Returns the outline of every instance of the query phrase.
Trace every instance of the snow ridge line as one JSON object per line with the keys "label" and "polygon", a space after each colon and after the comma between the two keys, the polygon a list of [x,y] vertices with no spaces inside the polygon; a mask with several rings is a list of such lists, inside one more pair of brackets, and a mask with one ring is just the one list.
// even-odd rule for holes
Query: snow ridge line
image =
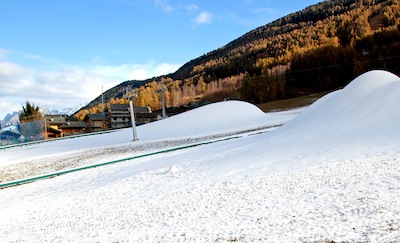
{"label": "snow ridge line", "polygon": [[121,159],[110,161],[92,165],[75,168],[62,171],[55,172],[41,175],[23,179],[8,182],[4,183],[0,183],[0,190],[6,188],[10,187],[17,186],[45,179],[50,179],[59,176],[71,173],[108,165],[119,163],[131,160],[147,157],[159,154],[167,153],[182,150],[196,147],[225,141],[240,138],[244,136],[236,136],[215,140],[209,141],[193,144],[162,150],[157,151],[145,154],[138,155]]}

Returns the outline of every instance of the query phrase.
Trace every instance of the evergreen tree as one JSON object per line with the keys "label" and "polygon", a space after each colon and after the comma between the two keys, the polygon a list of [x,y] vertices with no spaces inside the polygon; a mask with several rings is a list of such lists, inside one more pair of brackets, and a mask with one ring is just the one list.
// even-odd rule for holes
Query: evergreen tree
{"label": "evergreen tree", "polygon": [[36,121],[42,119],[43,117],[42,112],[41,114],[39,106],[35,106],[32,102],[32,104],[28,101],[27,100],[25,106],[22,106],[22,109],[19,116],[21,123],[24,122]]}

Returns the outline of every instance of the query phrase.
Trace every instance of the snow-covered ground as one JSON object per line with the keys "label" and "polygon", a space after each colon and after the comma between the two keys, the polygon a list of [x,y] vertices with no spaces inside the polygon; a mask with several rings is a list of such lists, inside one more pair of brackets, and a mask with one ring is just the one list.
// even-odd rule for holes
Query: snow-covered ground
{"label": "snow-covered ground", "polygon": [[56,171],[105,162],[149,153],[163,149],[207,141],[223,137],[254,132],[263,132],[272,130],[292,119],[301,112],[304,108],[281,112],[273,112],[266,114],[256,107],[244,102],[233,101],[214,104],[212,106],[204,107],[157,122],[137,127],[139,141],[132,142],[133,138],[132,128],[123,129],[100,135],[82,137],[78,139],[65,139],[37,144],[0,150],[1,161],[0,166],[0,182],[9,181],[49,173]]}
{"label": "snow-covered ground", "polygon": [[[371,71],[359,77],[342,90],[327,95],[306,109],[282,113],[266,114],[248,103],[233,101],[214,104],[138,128],[140,142],[131,142],[132,134],[130,129],[99,135],[2,150],[0,152],[0,171],[17,172],[30,163],[39,172],[56,169],[56,164],[66,160],[75,165],[71,159],[83,160],[84,164],[106,161],[174,146],[236,134],[241,134],[233,139],[95,168],[29,184],[0,190],[0,234],[3,241],[24,241],[33,242],[54,241],[107,242],[129,241],[164,242],[280,242],[349,241],[400,242],[400,108],[400,78],[384,71]],[[283,123],[281,127],[269,129]]]}

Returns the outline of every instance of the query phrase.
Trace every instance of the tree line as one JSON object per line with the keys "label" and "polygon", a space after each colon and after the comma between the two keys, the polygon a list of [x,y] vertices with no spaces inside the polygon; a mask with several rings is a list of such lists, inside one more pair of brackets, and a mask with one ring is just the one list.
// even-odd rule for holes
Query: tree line
{"label": "tree line", "polygon": [[[75,114],[75,117],[79,120],[83,120],[87,114],[95,114],[103,112],[107,112],[110,104],[129,104],[130,97],[134,97],[133,100],[135,106],[142,107],[146,107],[148,106],[154,111],[162,109],[161,96],[162,95],[161,90],[164,90],[165,103],[166,107],[177,107],[187,105],[193,102],[211,102],[220,101],[233,95],[235,95],[235,92],[240,89],[243,75],[240,75],[212,81],[207,83],[201,78],[195,81],[191,80],[173,80],[170,78],[162,78],[161,82],[152,81],[138,88],[126,92],[119,98],[111,98],[108,102],[98,104],[86,109],[82,109]],[[238,98],[238,94],[234,97]]]}
{"label": "tree line", "polygon": [[[218,49],[189,62],[172,74],[150,80],[136,87],[139,96],[135,100],[135,106],[150,106],[154,111],[161,107],[161,94],[157,91],[164,87],[168,107],[178,106],[201,100],[217,101],[229,97],[235,97],[255,103],[259,103],[286,98],[312,92],[325,91],[342,87],[360,73],[373,68],[384,68],[399,74],[398,66],[400,11],[398,0],[333,0],[325,1],[284,17],[254,30]],[[107,102],[113,102],[111,98],[126,99],[125,85],[114,88],[112,95],[107,96]],[[97,110],[96,105],[92,105],[91,112]]]}

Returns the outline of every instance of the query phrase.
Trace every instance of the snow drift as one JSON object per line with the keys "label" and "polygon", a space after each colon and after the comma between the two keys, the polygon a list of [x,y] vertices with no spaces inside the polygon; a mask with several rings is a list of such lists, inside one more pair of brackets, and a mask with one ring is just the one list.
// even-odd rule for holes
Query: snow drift
{"label": "snow drift", "polygon": [[[241,130],[252,129],[266,126],[268,117],[260,109],[253,105],[242,101],[230,101],[213,104],[183,113],[167,119],[137,127],[138,136],[141,142],[147,142],[153,140],[169,140],[187,138],[192,138],[210,136],[232,132],[237,132]],[[112,146],[116,146],[132,142],[133,137],[131,128],[126,128],[108,133],[84,137],[54,141],[48,143],[38,144],[29,146],[29,153],[24,153],[25,147],[10,149],[4,151],[0,151],[1,161],[0,166],[37,157],[54,156],[55,154],[68,153]],[[270,125],[273,126],[278,124],[276,122]]]}
{"label": "snow drift", "polygon": [[341,157],[337,152],[340,147],[344,152],[354,154],[351,150],[359,150],[359,154],[378,152],[382,149],[396,149],[400,136],[400,78],[393,74],[386,71],[380,71],[376,70],[365,73],[354,80],[343,89],[329,94],[319,100],[292,121],[287,124],[274,134],[275,137],[279,137],[286,138],[287,143],[297,143],[303,146],[318,146],[320,152],[327,152],[336,157]]}
{"label": "snow drift", "polygon": [[313,104],[298,116],[281,127],[275,130],[256,137],[250,137],[245,141],[232,141],[232,145],[235,149],[224,162],[218,160],[217,164],[221,164],[222,168],[227,168],[223,163],[227,163],[232,169],[231,173],[243,176],[260,175],[314,166],[318,166],[330,163],[360,158],[366,158],[390,151],[400,151],[400,110],[398,106],[400,102],[400,78],[390,72],[377,70],[368,72],[358,77],[341,90],[336,91],[325,96]]}
{"label": "snow drift", "polygon": [[268,118],[265,113],[255,106],[246,102],[240,101],[225,101],[208,105],[156,122],[140,127],[139,136],[145,139],[158,139],[182,137],[194,137],[227,133],[239,130],[253,129],[256,127],[262,127],[267,125]]}
{"label": "snow drift", "polygon": [[[400,165],[400,125],[400,112],[397,106],[400,100],[400,90],[399,77],[384,71],[371,71],[360,76],[343,89],[325,96],[291,121],[273,131],[247,133],[238,138],[97,168],[16,187],[0,190],[0,206],[2,213],[0,219],[0,234],[4,241],[25,241],[146,242],[280,242],[348,242],[399,242],[400,216]],[[155,139],[163,137],[168,141],[175,137],[207,134],[224,131],[242,130],[251,127],[257,127],[261,121],[265,126],[278,117],[262,113],[252,105],[241,102],[221,102],[140,128],[150,131],[138,136],[145,140],[145,135]],[[104,144],[104,151],[111,144],[116,147],[131,138],[131,131],[127,129],[113,133],[72,140],[76,147],[67,144],[67,140],[35,146],[29,146],[2,151],[1,158],[15,152],[36,154],[41,146],[48,152],[57,153],[64,148],[74,148]],[[116,155],[104,155],[104,159],[114,159]]]}
{"label": "snow drift", "polygon": [[323,97],[293,119],[275,130],[256,136],[250,136],[239,141],[231,141],[229,148],[224,144],[213,146],[210,153],[219,154],[224,153],[223,159],[214,161],[211,174],[222,180],[228,180],[257,175],[263,176],[267,174],[285,172],[291,170],[323,165],[355,159],[375,157],[385,153],[400,150],[400,110],[398,106],[400,102],[400,77],[386,71],[376,70],[362,74],[342,89],[331,93]]}
{"label": "snow drift", "polygon": [[318,101],[293,121],[285,126],[284,131],[296,131],[296,134],[313,136],[318,135],[330,135],[327,137],[340,137],[344,141],[356,139],[370,139],[385,138],[399,135],[400,129],[398,128],[400,115],[400,78],[393,74],[385,71],[371,71],[358,77],[342,90],[329,94]]}
{"label": "snow drift", "polygon": [[[231,157],[229,163],[234,166],[234,161],[240,164],[244,160],[254,163],[250,167],[263,168],[269,171],[274,168],[296,168],[350,159],[354,156],[366,157],[382,150],[398,149],[397,142],[400,135],[400,110],[397,106],[400,102],[400,86],[399,77],[386,71],[370,71],[358,77],[343,89],[329,94],[319,100],[294,119],[283,126],[271,132],[255,137],[250,137],[243,141],[232,141],[232,146],[236,152],[230,153]],[[193,110],[157,122],[137,127],[140,143],[158,140],[172,141],[173,139],[204,137],[233,132],[238,132],[281,124],[291,119],[295,115],[279,116],[264,113],[254,105],[240,101],[227,101],[209,105]],[[2,165],[33,158],[48,157],[57,154],[70,154],[75,151],[82,151],[113,146],[132,145],[132,130],[128,128],[105,134],[64,140],[29,146],[29,151],[24,147],[0,151]],[[319,159],[315,163],[315,157]],[[293,164],[293,158],[297,158]]]}

